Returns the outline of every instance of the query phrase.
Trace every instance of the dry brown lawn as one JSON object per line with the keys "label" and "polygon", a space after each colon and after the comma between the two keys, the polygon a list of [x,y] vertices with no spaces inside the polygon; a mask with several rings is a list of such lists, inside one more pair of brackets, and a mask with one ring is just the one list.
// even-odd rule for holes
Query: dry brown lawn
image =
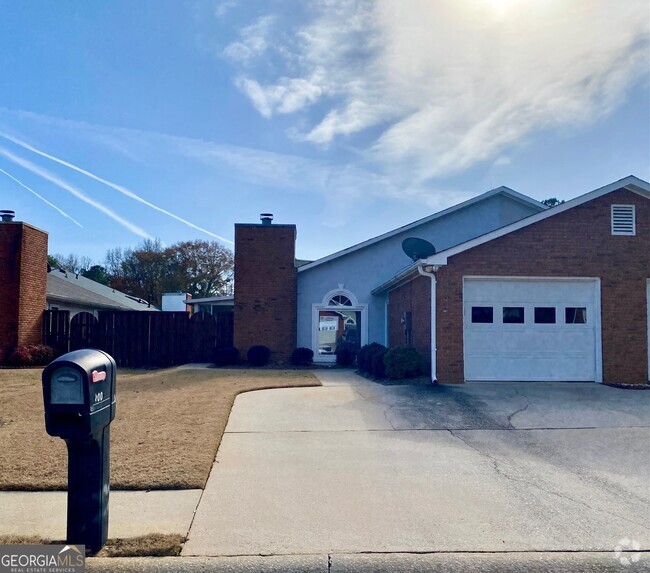
{"label": "dry brown lawn", "polygon": [[[119,538],[109,539],[96,557],[130,557],[153,556],[179,556],[186,538],[178,534],[150,534],[145,536],[125,539]],[[13,544],[65,544],[64,540],[56,540],[44,539],[37,536],[0,536],[0,545]]]}
{"label": "dry brown lawn", "polygon": [[[296,370],[210,369],[168,369],[153,371],[118,370],[117,415],[111,426],[111,488],[116,489],[187,489],[204,487],[236,395],[247,391],[273,388],[321,385],[310,372]],[[67,451],[63,439],[49,437],[45,431],[40,369],[0,370],[0,490],[61,490],[67,487]]]}

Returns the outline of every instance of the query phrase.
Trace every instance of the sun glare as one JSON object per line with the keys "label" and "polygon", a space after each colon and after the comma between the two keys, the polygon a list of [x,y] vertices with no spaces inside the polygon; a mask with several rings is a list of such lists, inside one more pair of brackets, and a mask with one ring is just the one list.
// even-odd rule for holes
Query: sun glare
{"label": "sun glare", "polygon": [[494,16],[499,19],[503,18],[507,15],[510,8],[514,4],[515,0],[484,0],[491,8],[494,12]]}

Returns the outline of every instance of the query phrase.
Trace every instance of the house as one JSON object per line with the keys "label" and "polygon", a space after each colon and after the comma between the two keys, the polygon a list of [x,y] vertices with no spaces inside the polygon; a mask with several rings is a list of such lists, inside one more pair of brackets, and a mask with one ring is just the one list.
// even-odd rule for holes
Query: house
{"label": "house", "polygon": [[410,263],[402,248],[403,239],[415,237],[429,241],[439,250],[448,248],[546,209],[544,205],[506,187],[500,187],[455,206],[313,262],[300,266],[297,275],[297,346],[313,348],[316,362],[334,362],[335,344],[324,343],[324,338],[329,340],[328,330],[321,330],[325,317],[332,314],[332,306],[341,307],[335,312],[342,317],[336,338],[359,347],[373,341],[388,344],[387,297],[384,293],[373,294],[374,289]]}
{"label": "house", "polygon": [[46,298],[46,310],[65,310],[70,311],[70,318],[81,312],[88,312],[97,317],[100,310],[137,310],[154,311],[159,310],[142,299],[128,295],[78,274],[55,268],[50,270],[47,275]]}
{"label": "house", "polygon": [[314,349],[315,362],[334,363],[337,344],[344,342],[359,347],[373,341],[388,344],[387,294],[372,295],[373,289],[405,268],[410,261],[401,248],[403,240],[409,237],[416,237],[430,241],[439,249],[447,248],[546,209],[544,205],[506,187],[501,187],[444,210],[312,262],[295,259],[296,229],[294,225],[272,225],[272,216],[263,213],[262,224],[235,224],[235,343],[244,355],[248,346],[263,343],[259,337],[263,336],[274,342],[267,345],[275,351],[278,359],[286,359],[296,346]]}
{"label": "house", "polygon": [[191,312],[191,308],[186,302],[192,298],[191,294],[180,292],[173,293],[162,293],[161,310],[165,312]]}
{"label": "house", "polygon": [[[580,380],[639,383],[648,381],[648,310],[650,263],[650,185],[633,175],[550,209],[504,186],[388,233],[297,268],[295,262],[296,226],[273,224],[268,216],[259,224],[235,225],[235,345],[244,353],[251,344],[267,344],[281,361],[297,346],[311,347],[318,362],[332,362],[337,343],[346,342],[359,346],[375,341],[391,346],[407,344],[416,347],[430,362],[432,379],[447,382],[474,380]],[[411,262],[401,250],[403,240],[412,236],[435,244],[438,252]]]}
{"label": "house", "polygon": [[192,299],[188,297],[184,302],[193,314],[200,312],[206,312],[215,316],[221,313],[226,313],[233,312],[234,300],[234,295],[225,295],[223,296],[218,296],[198,298]]}
{"label": "house", "polygon": [[411,309],[427,320],[413,321],[412,344],[430,355],[432,378],[455,383],[467,380],[535,380],[617,382],[641,384],[650,380],[650,184],[635,177],[628,177],[557,206],[432,255],[377,288],[374,293],[389,293],[390,345],[405,343],[400,317]]}

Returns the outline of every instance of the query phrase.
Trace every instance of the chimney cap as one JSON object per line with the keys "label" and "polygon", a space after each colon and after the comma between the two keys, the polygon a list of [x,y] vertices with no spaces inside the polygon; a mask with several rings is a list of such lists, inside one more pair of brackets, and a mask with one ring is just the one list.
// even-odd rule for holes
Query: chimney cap
{"label": "chimney cap", "polygon": [[273,214],[271,213],[261,213],[260,215],[260,219],[263,225],[271,225],[272,223],[273,218]]}
{"label": "chimney cap", "polygon": [[12,210],[0,210],[0,215],[2,222],[12,222],[15,216],[15,212]]}

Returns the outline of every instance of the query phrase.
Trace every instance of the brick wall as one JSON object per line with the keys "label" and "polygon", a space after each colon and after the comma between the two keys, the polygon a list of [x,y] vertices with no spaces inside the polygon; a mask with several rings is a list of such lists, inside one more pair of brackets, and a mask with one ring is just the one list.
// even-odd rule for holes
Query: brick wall
{"label": "brick wall", "polygon": [[42,316],[46,303],[47,267],[47,234],[29,225],[19,222],[1,222],[0,227],[0,296],[3,307],[0,317],[0,350],[9,350],[19,345],[40,343],[42,335]]}
{"label": "brick wall", "polygon": [[[645,383],[648,379],[646,279],[650,277],[650,201],[628,190],[619,190],[494,240],[450,258],[447,266],[441,267],[437,274],[437,337],[438,341],[437,368],[439,380],[449,382],[460,382],[464,380],[462,295],[463,275],[571,277],[601,277],[603,376],[605,382]],[[610,208],[612,204],[636,204],[636,237],[612,236],[610,228]]]}
{"label": "brick wall", "polygon": [[287,361],[296,346],[297,302],[297,271],[295,267],[295,249],[296,225],[283,225],[237,224],[235,228],[235,248],[234,343],[244,358],[250,346],[262,344],[269,347],[272,352],[272,359],[277,362]]}
{"label": "brick wall", "polygon": [[[421,354],[427,364],[430,364],[431,346],[431,327],[430,314],[431,292],[430,279],[419,276],[412,281],[390,292],[389,297],[389,311],[388,315],[389,327],[389,347],[411,345]],[[402,322],[407,312],[412,314],[410,324],[411,330],[410,337],[407,332],[408,322]]]}

